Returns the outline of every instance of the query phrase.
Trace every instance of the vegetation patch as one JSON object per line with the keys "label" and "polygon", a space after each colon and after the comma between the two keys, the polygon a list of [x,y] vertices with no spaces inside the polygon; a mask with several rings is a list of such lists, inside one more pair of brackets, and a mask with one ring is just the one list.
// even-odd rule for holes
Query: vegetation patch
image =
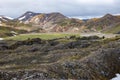
{"label": "vegetation patch", "polygon": [[65,33],[67,34],[63,33],[40,33],[36,34],[27,34],[19,35],[11,37],[4,38],[7,40],[23,40],[35,38],[39,38],[47,40],[50,39],[60,38],[64,38],[67,37],[65,38],[69,37],[68,38],[73,35],[78,36],[80,36],[80,34],[71,34],[67,33],[69,34]]}

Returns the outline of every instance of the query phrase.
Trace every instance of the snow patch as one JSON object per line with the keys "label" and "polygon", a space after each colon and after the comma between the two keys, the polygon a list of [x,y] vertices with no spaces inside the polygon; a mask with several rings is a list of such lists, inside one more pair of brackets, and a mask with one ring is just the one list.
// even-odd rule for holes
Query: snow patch
{"label": "snow patch", "polygon": [[11,31],[11,33],[15,34],[19,34],[17,32],[13,31]]}
{"label": "snow patch", "polygon": [[13,18],[6,16],[3,17],[10,19],[11,20],[13,20]]}
{"label": "snow patch", "polygon": [[6,16],[0,16],[0,18],[6,20],[3,18],[6,18],[12,20],[13,20],[13,18]]}
{"label": "snow patch", "polygon": [[32,12],[28,13],[30,15],[33,13],[30,13]]}
{"label": "snow patch", "polygon": [[3,40],[3,38],[0,38],[0,40]]}
{"label": "snow patch", "polygon": [[0,16],[1,19],[3,17],[1,16]]}
{"label": "snow patch", "polygon": [[22,16],[24,17],[19,18],[19,20],[23,20],[26,16]]}
{"label": "snow patch", "polygon": [[120,80],[120,74],[116,74],[116,77],[115,77],[110,80]]}

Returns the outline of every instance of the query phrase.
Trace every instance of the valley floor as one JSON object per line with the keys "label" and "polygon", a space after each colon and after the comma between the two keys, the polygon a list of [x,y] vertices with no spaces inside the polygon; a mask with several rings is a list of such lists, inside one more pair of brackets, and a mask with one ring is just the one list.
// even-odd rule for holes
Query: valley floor
{"label": "valley floor", "polygon": [[[45,40],[50,39],[59,38],[63,37],[76,36],[86,37],[91,36],[97,36],[107,38],[112,38],[118,36],[120,36],[119,34],[114,34],[106,33],[94,32],[90,32],[88,33],[33,33],[25,34],[21,34],[16,36],[10,37],[5,38],[5,39],[10,40],[8,39],[19,40],[24,40],[30,38],[36,38],[47,39]],[[0,38],[2,40],[4,39],[2,38]]]}

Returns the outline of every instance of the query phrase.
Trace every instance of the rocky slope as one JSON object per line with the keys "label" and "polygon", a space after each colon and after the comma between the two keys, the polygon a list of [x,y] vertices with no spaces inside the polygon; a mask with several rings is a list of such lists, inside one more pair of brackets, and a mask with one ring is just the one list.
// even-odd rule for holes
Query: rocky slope
{"label": "rocky slope", "polygon": [[20,30],[8,27],[0,26],[0,38],[6,37],[15,36],[21,34],[26,33],[28,32],[24,30]]}
{"label": "rocky slope", "polygon": [[2,26],[9,22],[9,21],[14,20],[12,18],[5,16],[0,16],[0,25]]}
{"label": "rocky slope", "polygon": [[38,38],[25,40],[23,41],[0,41],[0,79],[3,80],[26,80],[53,79],[71,79],[90,80],[109,80],[114,77],[116,73],[120,73],[120,39],[119,37],[108,39],[104,39],[104,40],[95,36],[91,37],[85,37],[81,38],[77,37],[63,38],[54,39],[50,40],[43,40]]}

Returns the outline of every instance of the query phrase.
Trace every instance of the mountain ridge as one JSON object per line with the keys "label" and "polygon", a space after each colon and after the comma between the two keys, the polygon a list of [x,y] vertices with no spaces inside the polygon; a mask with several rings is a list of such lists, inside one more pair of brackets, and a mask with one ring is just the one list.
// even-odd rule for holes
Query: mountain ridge
{"label": "mountain ridge", "polygon": [[[43,31],[46,32],[94,32],[98,31],[105,32],[110,32],[111,29],[117,31],[112,31],[115,33],[116,33],[120,32],[120,30],[118,30],[114,29],[115,26],[116,28],[116,24],[118,29],[120,26],[119,24],[120,20],[120,16],[118,15],[113,15],[108,13],[102,17],[98,18],[93,18],[85,20],[80,19],[72,18],[67,17],[62,14],[58,12],[44,13],[37,13],[30,11],[28,11],[26,12],[19,17],[12,20],[6,18],[4,18],[8,20],[4,21],[0,19],[1,23],[1,26],[3,26],[2,23],[3,22],[5,26],[7,26],[19,29],[24,29],[26,28],[26,30],[32,32],[30,31],[35,32],[33,31],[41,32],[41,30],[43,30],[42,33]],[[24,27],[25,25],[26,27]]]}

